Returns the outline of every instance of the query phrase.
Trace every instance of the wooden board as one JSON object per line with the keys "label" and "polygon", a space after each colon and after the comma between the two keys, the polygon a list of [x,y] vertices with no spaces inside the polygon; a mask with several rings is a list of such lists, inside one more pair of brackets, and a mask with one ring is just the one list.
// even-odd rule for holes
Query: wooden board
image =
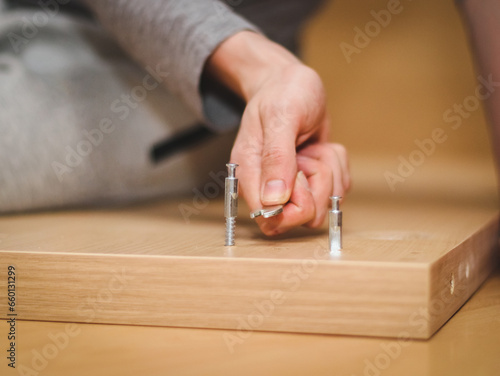
{"label": "wooden board", "polygon": [[[229,340],[238,341],[254,330],[345,334],[421,338],[428,338],[453,315],[485,279],[494,267],[497,258],[496,241],[499,220],[496,210],[486,207],[447,205],[430,202],[351,200],[344,205],[344,250],[339,256],[327,253],[327,230],[300,230],[286,237],[271,239],[262,236],[243,207],[238,222],[236,247],[223,247],[224,225],[221,202],[216,200],[202,208],[190,200],[183,202],[167,202],[114,210],[64,212],[0,218],[1,239],[0,248],[0,291],[6,291],[6,271],[9,264],[16,268],[17,319],[237,329]],[[0,318],[6,318],[7,307],[6,293],[0,297]],[[179,209],[187,207],[198,210],[186,222]]]}
{"label": "wooden board", "polygon": [[[0,375],[5,376],[23,375],[78,376],[142,375],[155,376],[173,375],[178,376],[204,375],[231,376],[238,375],[339,376],[424,376],[447,375],[459,376],[484,375],[497,376],[500,372],[498,352],[500,341],[500,269],[497,269],[480,288],[437,334],[427,341],[417,340],[400,341],[392,338],[369,338],[357,336],[348,336],[255,332],[243,341],[230,346],[224,339],[233,331],[204,329],[137,326],[24,321],[17,322],[16,355],[16,370],[0,363]],[[0,350],[9,349],[7,335],[0,335]],[[0,333],[7,333],[10,325],[4,320],[0,320]]]}

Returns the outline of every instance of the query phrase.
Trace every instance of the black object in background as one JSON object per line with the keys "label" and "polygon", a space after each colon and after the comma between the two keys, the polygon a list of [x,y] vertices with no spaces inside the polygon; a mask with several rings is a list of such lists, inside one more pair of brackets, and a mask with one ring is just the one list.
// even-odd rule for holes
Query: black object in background
{"label": "black object in background", "polygon": [[198,124],[190,128],[175,135],[167,140],[159,142],[152,147],[150,156],[153,163],[158,163],[172,155],[179,152],[188,150],[213,137],[216,134],[201,124]]}

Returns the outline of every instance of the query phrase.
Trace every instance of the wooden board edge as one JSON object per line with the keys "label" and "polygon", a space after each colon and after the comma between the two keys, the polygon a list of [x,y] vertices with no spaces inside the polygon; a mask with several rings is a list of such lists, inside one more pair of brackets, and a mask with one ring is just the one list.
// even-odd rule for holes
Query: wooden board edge
{"label": "wooden board edge", "polygon": [[429,331],[426,336],[431,337],[440,328],[460,309],[492,272],[498,264],[500,258],[499,245],[499,218],[497,214],[491,221],[483,226],[479,231],[432,264],[429,271],[430,275],[430,286],[427,316],[429,320]]}
{"label": "wooden board edge", "polygon": [[[243,331],[246,323],[252,331],[273,331],[399,337],[403,335],[420,339],[422,335],[409,325],[409,315],[426,301],[427,284],[425,268],[420,264],[412,267],[386,263],[380,265],[344,264],[321,260],[287,260],[283,262],[262,260],[174,258],[163,258],[75,255],[71,256],[55,254],[3,252],[0,262],[0,270],[4,270],[9,263],[15,265],[19,274],[18,297],[19,319],[51,321],[228,329]],[[272,313],[258,324],[261,306],[273,302]],[[0,318],[5,318],[6,299],[0,296]],[[5,286],[5,278],[0,278],[0,290]],[[280,290],[286,298],[277,297]]]}

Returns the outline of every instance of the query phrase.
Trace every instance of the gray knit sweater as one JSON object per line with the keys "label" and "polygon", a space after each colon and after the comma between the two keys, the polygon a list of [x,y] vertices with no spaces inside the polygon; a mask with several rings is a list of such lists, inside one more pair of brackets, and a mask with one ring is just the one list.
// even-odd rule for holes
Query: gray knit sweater
{"label": "gray knit sweater", "polygon": [[241,109],[234,97],[216,85],[207,84],[200,90],[203,69],[206,59],[221,42],[241,29],[261,32],[294,51],[299,25],[317,5],[318,0],[227,0],[227,4],[216,0],[87,0],[81,2],[100,22],[66,11],[68,0],[23,1],[36,4],[30,7],[11,6],[18,1],[0,0],[0,212],[5,212],[130,201],[182,192],[190,192],[223,167],[232,143],[231,134],[217,138],[193,151],[182,153],[158,164],[152,163],[149,153],[153,145],[198,122],[202,122],[218,132],[234,129],[238,125]]}

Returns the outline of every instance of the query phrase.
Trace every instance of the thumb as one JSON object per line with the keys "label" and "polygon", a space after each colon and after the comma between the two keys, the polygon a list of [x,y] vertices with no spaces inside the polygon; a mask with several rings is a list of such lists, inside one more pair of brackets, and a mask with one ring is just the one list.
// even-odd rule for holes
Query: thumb
{"label": "thumb", "polygon": [[[296,159],[295,136],[291,128],[280,127],[266,130],[264,125],[264,134],[261,165],[261,201],[264,206],[270,205],[283,204],[289,201],[295,178],[297,172]],[[281,128],[282,132],[277,130]]]}

